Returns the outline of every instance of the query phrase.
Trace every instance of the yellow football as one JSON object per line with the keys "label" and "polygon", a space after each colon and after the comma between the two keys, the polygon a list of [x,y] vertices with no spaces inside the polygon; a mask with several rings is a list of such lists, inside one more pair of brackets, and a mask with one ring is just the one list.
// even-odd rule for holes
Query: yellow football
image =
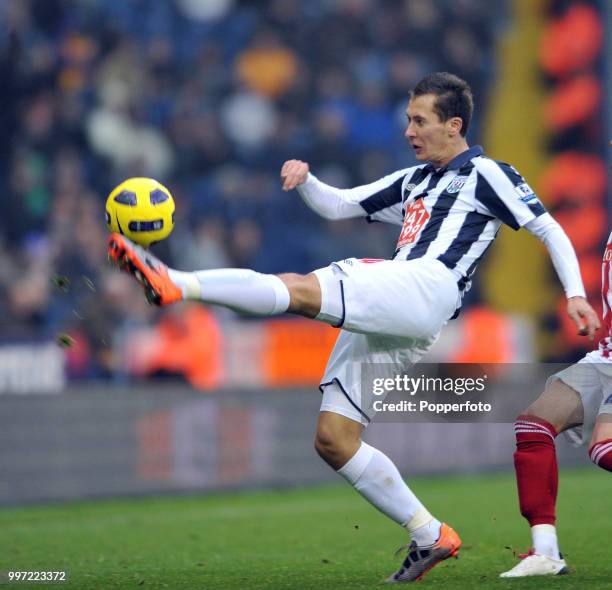
{"label": "yellow football", "polygon": [[134,177],[126,180],[116,187],[110,194],[106,202],[106,222],[110,231],[124,235],[131,240],[144,247],[167,238],[174,228],[174,216],[175,206],[173,198],[169,190],[154,179],[141,177]]}

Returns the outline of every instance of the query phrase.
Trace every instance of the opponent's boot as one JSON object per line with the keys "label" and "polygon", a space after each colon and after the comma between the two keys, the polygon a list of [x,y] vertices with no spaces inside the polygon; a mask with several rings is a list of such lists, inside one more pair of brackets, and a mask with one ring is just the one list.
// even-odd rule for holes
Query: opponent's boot
{"label": "opponent's boot", "polygon": [[519,555],[521,561],[511,569],[500,574],[500,578],[514,578],[532,576],[555,575],[561,575],[569,573],[566,562],[561,555],[559,560],[540,554],[535,553],[532,548],[527,554]]}

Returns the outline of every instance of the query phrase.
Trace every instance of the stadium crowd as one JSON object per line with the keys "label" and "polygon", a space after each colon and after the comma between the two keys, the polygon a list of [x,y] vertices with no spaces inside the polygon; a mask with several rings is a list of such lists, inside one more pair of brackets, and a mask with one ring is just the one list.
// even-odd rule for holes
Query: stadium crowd
{"label": "stadium crowd", "polygon": [[[2,131],[0,170],[3,210],[0,220],[0,310],[3,340],[51,339],[59,333],[79,334],[80,344],[71,365],[74,377],[104,377],[114,373],[109,346],[116,334],[132,325],[152,322],[152,313],[120,274],[108,272],[105,259],[104,201],[111,188],[128,176],[149,175],[168,185],[177,202],[176,231],[157,251],[177,268],[250,267],[263,272],[308,271],[347,256],[389,257],[396,235],[395,229],[376,226],[364,234],[361,221],[326,222],[308,210],[296,195],[282,193],[278,176],[281,163],[290,156],[310,162],[317,176],[337,186],[361,185],[414,162],[402,134],[407,92],[428,71],[449,70],[470,81],[477,102],[484,105],[491,80],[495,34],[505,22],[499,4],[480,0],[383,0],[267,0],[262,2],[231,0],[7,0],[0,5],[0,127]],[[478,143],[481,123],[474,120],[471,142]]]}

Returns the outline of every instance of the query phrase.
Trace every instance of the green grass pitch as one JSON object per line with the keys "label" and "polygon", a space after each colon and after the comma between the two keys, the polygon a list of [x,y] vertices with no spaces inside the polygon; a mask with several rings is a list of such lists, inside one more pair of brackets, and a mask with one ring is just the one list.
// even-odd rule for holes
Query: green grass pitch
{"label": "green grass pitch", "polygon": [[[393,551],[407,541],[403,531],[367,504],[347,485],[338,484],[297,490],[184,497],[131,499],[0,510],[0,570],[69,570],[70,580],[56,588],[103,589],[271,589],[384,588],[383,580],[400,564]],[[545,579],[499,580],[497,575],[517,562],[511,551],[524,551],[529,545],[528,527],[518,513],[514,480],[511,474],[456,477],[413,478],[412,487],[434,513],[457,529],[465,542],[459,559],[444,562],[428,574],[419,587],[459,589],[511,588],[610,589],[612,574],[609,541],[612,534],[612,521],[609,511],[612,488],[610,475],[594,468],[561,472],[558,528],[563,550],[572,570],[571,575]],[[5,587],[41,589],[41,585],[10,584]]]}

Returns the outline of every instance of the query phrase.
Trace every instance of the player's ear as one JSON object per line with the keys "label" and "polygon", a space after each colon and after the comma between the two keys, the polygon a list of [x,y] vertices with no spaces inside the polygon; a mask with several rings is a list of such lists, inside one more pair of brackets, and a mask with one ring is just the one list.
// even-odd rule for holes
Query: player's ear
{"label": "player's ear", "polygon": [[463,120],[459,117],[452,117],[447,120],[447,127],[449,136],[453,137],[460,134],[463,124]]}

